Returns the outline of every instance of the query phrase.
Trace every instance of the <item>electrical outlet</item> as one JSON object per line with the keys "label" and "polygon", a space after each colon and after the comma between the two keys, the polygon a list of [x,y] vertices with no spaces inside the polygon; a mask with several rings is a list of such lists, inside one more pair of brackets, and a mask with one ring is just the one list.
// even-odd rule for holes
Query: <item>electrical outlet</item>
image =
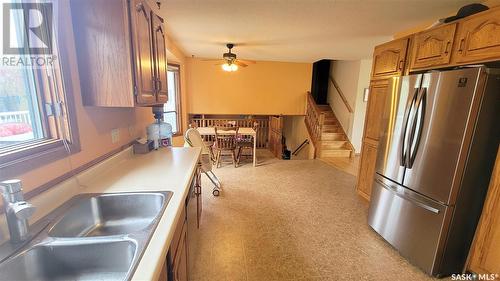
{"label": "electrical outlet", "polygon": [[134,125],[130,125],[129,124],[128,129],[129,136],[135,136],[135,127]]}
{"label": "electrical outlet", "polygon": [[111,139],[113,144],[116,143],[120,140],[120,132],[118,128],[116,128],[111,130]]}

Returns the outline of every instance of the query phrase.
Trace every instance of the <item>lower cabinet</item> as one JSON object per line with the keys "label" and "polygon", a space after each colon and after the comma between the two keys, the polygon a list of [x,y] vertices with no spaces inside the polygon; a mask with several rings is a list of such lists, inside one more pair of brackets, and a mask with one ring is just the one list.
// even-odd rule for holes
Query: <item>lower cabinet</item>
{"label": "lower cabinet", "polygon": [[[169,281],[188,281],[187,246],[187,225],[188,223],[186,214],[186,210],[183,206],[183,208],[181,215],[175,229],[171,244],[167,255],[166,264],[167,279],[159,279],[162,281],[168,280]],[[163,276],[160,277],[164,278]]]}
{"label": "lower cabinet", "polygon": [[375,170],[376,159],[377,155],[377,142],[369,139],[365,139],[362,146],[360,163],[360,167],[358,175],[357,191],[359,195],[368,200],[370,199]]}
{"label": "lower cabinet", "polygon": [[188,281],[188,263],[187,240],[187,224],[188,223],[184,222],[182,229],[180,238],[178,246],[175,252],[175,256],[173,258],[172,279],[170,280],[177,281]]}
{"label": "lower cabinet", "polygon": [[167,256],[164,268],[160,276],[159,281],[188,281],[189,269],[193,267],[192,263],[193,259],[192,255],[196,255],[196,249],[194,246],[199,236],[198,231],[202,211],[201,204],[201,176],[200,169],[198,169],[192,180],[188,194],[182,207],[181,214],[177,223]]}

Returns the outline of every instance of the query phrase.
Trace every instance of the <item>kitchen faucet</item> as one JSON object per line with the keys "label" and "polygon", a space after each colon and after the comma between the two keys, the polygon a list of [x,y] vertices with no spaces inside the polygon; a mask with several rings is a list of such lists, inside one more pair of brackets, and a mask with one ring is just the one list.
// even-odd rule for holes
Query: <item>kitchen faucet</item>
{"label": "kitchen faucet", "polygon": [[10,241],[13,243],[19,243],[29,239],[29,233],[28,226],[29,228],[28,220],[33,214],[36,208],[32,205],[24,200],[22,189],[22,184],[21,180],[15,179],[0,182],[0,189],[3,199],[3,206],[7,221],[10,237]]}

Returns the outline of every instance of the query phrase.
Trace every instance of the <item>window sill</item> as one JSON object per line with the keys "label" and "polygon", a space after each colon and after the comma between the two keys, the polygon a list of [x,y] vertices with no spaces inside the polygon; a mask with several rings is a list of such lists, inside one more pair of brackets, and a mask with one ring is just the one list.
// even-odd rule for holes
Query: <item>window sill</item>
{"label": "window sill", "polygon": [[5,179],[15,177],[26,172],[40,167],[63,158],[80,151],[79,143],[69,144],[69,153],[66,149],[62,140],[44,140],[15,149],[7,150],[0,154],[0,178]]}

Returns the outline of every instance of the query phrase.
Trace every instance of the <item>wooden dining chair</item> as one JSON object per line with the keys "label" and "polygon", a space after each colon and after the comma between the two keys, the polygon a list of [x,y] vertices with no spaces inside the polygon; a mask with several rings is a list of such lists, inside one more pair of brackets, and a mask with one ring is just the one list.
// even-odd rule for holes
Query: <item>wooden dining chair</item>
{"label": "wooden dining chair", "polygon": [[[249,156],[253,158],[253,151],[254,143],[257,139],[252,136],[239,136],[237,140],[238,151],[237,158],[237,162],[239,166],[241,156]],[[255,131],[257,133],[259,125],[258,121],[254,121],[252,127]],[[242,154],[244,149],[248,149],[250,150],[250,154],[248,155],[244,155]]]}
{"label": "wooden dining chair", "polygon": [[237,143],[238,127],[215,127],[215,139],[213,147],[215,158],[215,164],[218,169],[221,163],[221,158],[224,152],[229,152],[232,157],[233,166],[237,167],[237,150],[238,148]]}

